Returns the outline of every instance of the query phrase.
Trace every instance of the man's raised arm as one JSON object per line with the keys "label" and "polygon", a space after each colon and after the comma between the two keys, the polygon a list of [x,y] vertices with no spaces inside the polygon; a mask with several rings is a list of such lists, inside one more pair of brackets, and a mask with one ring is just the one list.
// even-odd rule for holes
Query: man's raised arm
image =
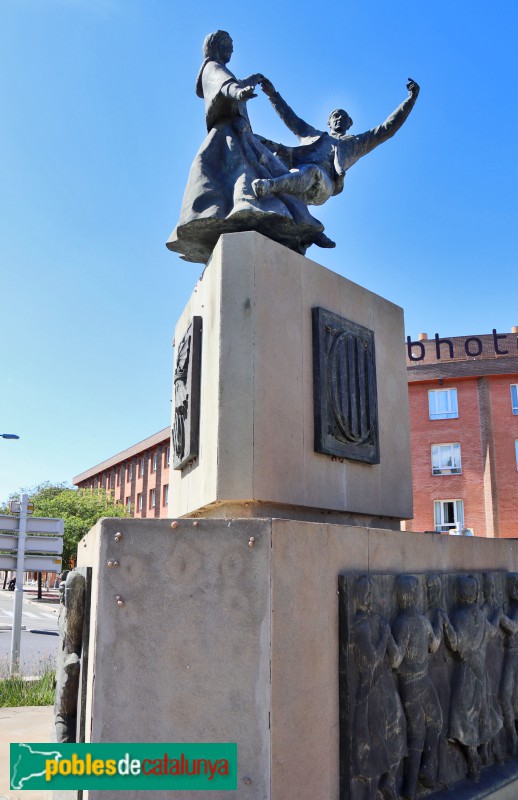
{"label": "man's raised arm", "polygon": [[275,89],[272,83],[268,79],[264,78],[260,83],[262,91],[266,94],[275,110],[285,124],[299,139],[314,138],[320,136],[322,132],[314,128],[296,115],[290,107]]}
{"label": "man's raised arm", "polygon": [[371,130],[356,136],[355,138],[360,150],[359,155],[364,155],[393,136],[400,128],[406,120],[410,113],[415,103],[420,90],[419,86],[416,82],[409,78],[407,85],[409,95],[397,109],[389,116],[385,122]]}

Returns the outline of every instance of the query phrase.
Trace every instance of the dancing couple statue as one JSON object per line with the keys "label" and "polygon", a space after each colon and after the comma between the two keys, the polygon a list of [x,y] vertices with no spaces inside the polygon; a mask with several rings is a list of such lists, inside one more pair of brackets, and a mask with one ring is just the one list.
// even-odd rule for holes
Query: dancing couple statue
{"label": "dancing couple statue", "polygon": [[[265,76],[257,73],[239,81],[227,67],[233,51],[233,43],[229,33],[218,31],[207,36],[203,46],[204,59],[196,83],[196,94],[204,99],[207,135],[192,164],[184,197],[179,221],[166,246],[188,261],[206,263],[222,233],[255,230],[303,255],[312,244],[322,247],[335,247],[334,243],[324,232],[324,225],[308,212],[308,205],[320,205],[342,191],[346,171],[363,156],[394,135],[407,118],[418,96],[419,86],[411,79],[407,82],[408,96],[384,123],[362,134],[352,135],[348,133],[353,123],[346,111],[337,108],[328,119],[329,132],[319,130],[298,117]],[[253,133],[248,116],[247,101],[255,97],[258,84],[284,123],[299,138],[300,146],[288,147]]]}

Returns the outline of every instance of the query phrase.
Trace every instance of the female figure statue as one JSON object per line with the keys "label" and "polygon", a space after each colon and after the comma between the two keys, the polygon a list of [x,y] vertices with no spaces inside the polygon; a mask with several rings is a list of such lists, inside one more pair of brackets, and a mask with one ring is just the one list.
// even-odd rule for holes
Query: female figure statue
{"label": "female figure statue", "polygon": [[269,179],[283,175],[287,168],[252,132],[246,105],[247,101],[256,96],[253,89],[265,77],[257,73],[239,81],[227,67],[233,51],[232,39],[227,32],[218,31],[206,37],[203,48],[204,60],[196,82],[196,94],[205,100],[205,113],[208,134],[193,162],[184,196],[180,219],[167,244],[168,248],[179,253],[184,260],[206,263],[221,233],[255,230],[302,254],[313,242],[328,247],[322,224],[309,213],[306,205],[300,197],[281,194],[258,198],[253,191],[252,182],[257,179]]}

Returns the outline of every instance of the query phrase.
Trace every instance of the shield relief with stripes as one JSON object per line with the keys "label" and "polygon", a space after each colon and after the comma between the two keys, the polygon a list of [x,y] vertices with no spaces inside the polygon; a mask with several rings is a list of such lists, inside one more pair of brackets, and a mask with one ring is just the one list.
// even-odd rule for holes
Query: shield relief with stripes
{"label": "shield relief with stripes", "polygon": [[313,319],[313,382],[315,430],[314,451],[336,457],[376,464],[380,461],[379,446],[374,332],[365,327],[350,321],[320,307],[312,309]]}

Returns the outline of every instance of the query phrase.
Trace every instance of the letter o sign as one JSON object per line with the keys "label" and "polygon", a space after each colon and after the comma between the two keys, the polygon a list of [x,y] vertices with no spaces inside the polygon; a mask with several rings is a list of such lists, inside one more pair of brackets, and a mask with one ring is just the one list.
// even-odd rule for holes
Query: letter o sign
{"label": "letter o sign", "polygon": [[[464,344],[465,348],[466,355],[472,357],[478,356],[482,353],[483,347],[481,339],[477,337],[471,337],[466,339]],[[477,347],[477,352],[473,352],[470,348],[470,343],[475,342]]]}

